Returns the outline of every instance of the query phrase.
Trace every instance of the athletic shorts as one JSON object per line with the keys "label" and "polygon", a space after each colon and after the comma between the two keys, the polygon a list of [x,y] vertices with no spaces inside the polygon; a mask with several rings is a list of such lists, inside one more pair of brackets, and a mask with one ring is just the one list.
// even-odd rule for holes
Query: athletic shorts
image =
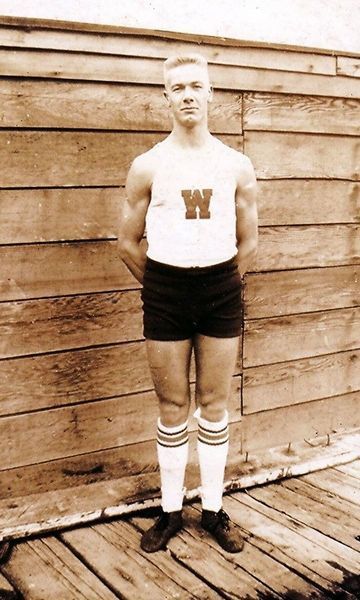
{"label": "athletic shorts", "polygon": [[147,258],[141,295],[143,303],[143,333],[145,338],[162,341],[173,341],[189,339],[198,334],[219,338],[229,338],[239,336],[241,332],[242,314],[241,287],[241,280],[237,265],[236,257],[228,261],[207,267],[197,267],[185,268],[168,265]]}

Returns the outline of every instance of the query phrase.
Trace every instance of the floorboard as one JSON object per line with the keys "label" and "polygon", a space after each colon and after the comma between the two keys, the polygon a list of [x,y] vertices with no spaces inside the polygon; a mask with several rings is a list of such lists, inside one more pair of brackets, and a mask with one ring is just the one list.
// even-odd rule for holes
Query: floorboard
{"label": "floorboard", "polygon": [[224,506],[245,539],[244,550],[238,554],[225,553],[200,526],[201,507],[199,502],[187,502],[184,511],[185,524],[182,531],[170,541],[166,550],[148,555],[140,549],[141,533],[152,524],[157,508],[67,529],[52,535],[39,536],[15,542],[9,559],[0,566],[0,600],[114,600],[215,600],[219,599],[236,600],[358,600],[360,596],[360,506],[358,501],[360,472],[360,459],[352,463],[253,487],[224,496]]}

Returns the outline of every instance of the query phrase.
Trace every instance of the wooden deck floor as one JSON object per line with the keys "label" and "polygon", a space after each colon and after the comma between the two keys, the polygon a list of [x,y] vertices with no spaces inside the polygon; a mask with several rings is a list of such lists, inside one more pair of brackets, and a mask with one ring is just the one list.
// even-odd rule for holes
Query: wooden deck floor
{"label": "wooden deck floor", "polygon": [[109,600],[117,598],[133,600],[246,599],[343,599],[360,599],[360,459],[348,464],[227,495],[223,502],[232,519],[242,528],[246,541],[243,552],[236,555],[225,554],[198,526],[200,512],[198,502],[185,507],[186,528],[169,543],[168,550],[149,555],[142,553],[138,547],[141,532],[152,522],[143,514],[109,521],[56,534],[18,542],[14,547],[9,561],[0,568],[0,599],[24,598],[28,600]]}

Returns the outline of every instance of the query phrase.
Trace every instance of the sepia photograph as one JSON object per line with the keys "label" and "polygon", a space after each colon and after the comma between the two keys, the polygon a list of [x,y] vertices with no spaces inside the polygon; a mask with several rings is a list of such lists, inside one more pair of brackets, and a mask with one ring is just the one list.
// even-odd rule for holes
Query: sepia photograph
{"label": "sepia photograph", "polygon": [[121,0],[0,0],[0,600],[360,600],[360,0]]}

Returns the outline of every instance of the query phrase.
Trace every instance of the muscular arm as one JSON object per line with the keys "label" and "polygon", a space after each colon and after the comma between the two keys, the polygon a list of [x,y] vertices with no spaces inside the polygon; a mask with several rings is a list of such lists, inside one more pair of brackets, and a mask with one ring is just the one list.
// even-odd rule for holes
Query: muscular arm
{"label": "muscular arm", "polygon": [[236,229],[238,253],[238,264],[240,273],[243,277],[256,255],[258,239],[258,218],[256,200],[256,180],[254,170],[250,161],[247,157],[242,157],[241,164],[238,171],[236,197]]}
{"label": "muscular arm", "polygon": [[146,214],[150,200],[151,180],[151,171],[147,162],[143,154],[134,161],[129,171],[126,184],[126,197],[120,212],[120,225],[118,239],[120,255],[125,264],[137,280],[142,283],[146,259],[146,253],[147,245],[143,238],[145,227],[145,220]]}

